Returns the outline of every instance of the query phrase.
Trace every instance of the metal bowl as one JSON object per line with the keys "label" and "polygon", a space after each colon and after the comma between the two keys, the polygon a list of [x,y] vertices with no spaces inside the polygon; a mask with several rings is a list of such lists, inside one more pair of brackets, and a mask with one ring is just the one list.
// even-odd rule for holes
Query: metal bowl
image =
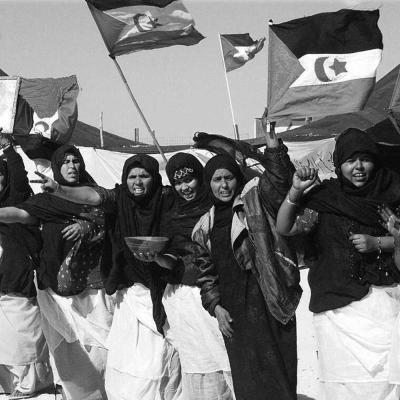
{"label": "metal bowl", "polygon": [[169,239],[167,237],[153,236],[138,236],[134,237],[124,237],[126,244],[132,253],[159,253],[165,248],[167,244]]}

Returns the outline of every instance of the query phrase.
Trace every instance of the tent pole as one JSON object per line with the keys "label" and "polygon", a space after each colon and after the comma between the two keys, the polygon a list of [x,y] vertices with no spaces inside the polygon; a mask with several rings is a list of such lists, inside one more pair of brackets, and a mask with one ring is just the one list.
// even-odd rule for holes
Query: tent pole
{"label": "tent pole", "polygon": [[167,162],[167,160],[164,153],[159,144],[157,140],[154,132],[151,128],[147,121],[134,96],[120,66],[116,60],[115,57],[111,57],[121,77],[121,78],[125,85],[127,89],[132,101],[137,109],[147,129],[153,140],[153,142],[165,162]]}
{"label": "tent pole", "polygon": [[103,148],[104,148],[104,144],[103,131],[103,112],[100,112],[100,127],[99,131],[100,137],[100,147]]}

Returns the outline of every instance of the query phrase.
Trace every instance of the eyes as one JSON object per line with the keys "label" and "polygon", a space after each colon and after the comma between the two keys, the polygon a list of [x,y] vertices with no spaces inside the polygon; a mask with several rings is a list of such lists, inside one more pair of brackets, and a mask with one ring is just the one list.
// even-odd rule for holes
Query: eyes
{"label": "eyes", "polygon": [[151,178],[152,177],[148,174],[144,173],[140,174],[130,174],[127,179],[132,180],[140,179],[143,180]]}
{"label": "eyes", "polygon": [[74,164],[78,164],[80,163],[78,158],[72,158],[74,159],[69,158],[65,158],[63,162],[63,164],[66,164],[64,165],[68,164],[72,162]]}
{"label": "eyes", "polygon": [[174,181],[175,186],[179,186],[185,183],[186,184],[188,184],[192,182],[195,178],[194,178],[191,176],[187,176],[180,179],[175,179]]}
{"label": "eyes", "polygon": [[372,158],[371,158],[367,156],[362,156],[358,157],[353,157],[348,159],[343,163],[350,164],[354,163],[358,161],[363,162],[367,162],[371,163],[373,162]]}
{"label": "eyes", "polygon": [[219,175],[212,178],[212,181],[218,183],[216,182],[220,182],[224,179],[226,181],[233,181],[235,178],[236,177],[232,174],[228,174],[226,175]]}

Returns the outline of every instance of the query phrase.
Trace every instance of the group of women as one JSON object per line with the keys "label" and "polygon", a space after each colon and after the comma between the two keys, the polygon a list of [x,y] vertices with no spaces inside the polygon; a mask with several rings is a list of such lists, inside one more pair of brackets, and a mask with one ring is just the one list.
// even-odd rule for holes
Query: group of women
{"label": "group of women", "polygon": [[[295,311],[301,296],[294,235],[310,235],[305,252],[310,268],[311,308],[317,337],[322,399],[398,399],[400,379],[400,324],[399,249],[392,251],[400,243],[398,220],[393,212],[400,203],[400,177],[384,168],[377,147],[364,132],[350,129],[337,139],[334,156],[337,178],[319,183],[315,169],[304,167],[295,172],[284,145],[273,135],[266,134],[266,148],[262,158],[263,174],[250,180],[233,158],[227,154],[213,156],[204,167],[191,153],[177,153],[168,160],[166,170],[171,186],[162,186],[158,162],[149,155],[135,155],[125,161],[120,184],[113,189],[98,187],[85,170],[84,161],[76,147],[65,145],[55,151],[52,161],[53,179],[41,175],[44,193],[31,196],[23,166],[11,167],[11,155],[7,170],[19,171],[27,192],[20,198],[1,199],[0,218],[3,255],[0,263],[0,318],[11,322],[9,332],[0,331],[0,385],[5,375],[13,377],[10,399],[25,398],[53,383],[52,370],[66,400],[163,400],[239,400],[296,400],[297,364]],[[170,242],[162,252],[132,253],[124,239],[133,236],[167,236]],[[12,286],[15,271],[5,256],[7,250],[12,257],[21,257],[18,267],[20,286]],[[32,280],[36,268],[37,294]],[[6,178],[11,188],[15,178]],[[50,369],[48,348],[53,365]]]}

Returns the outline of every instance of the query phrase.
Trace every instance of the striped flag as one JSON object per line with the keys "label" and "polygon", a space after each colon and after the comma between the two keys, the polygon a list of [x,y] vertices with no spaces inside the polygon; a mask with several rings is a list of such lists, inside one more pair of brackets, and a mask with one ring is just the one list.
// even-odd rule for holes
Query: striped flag
{"label": "striped flag", "polygon": [[268,116],[271,121],[286,118],[297,118],[338,114],[357,111],[363,108],[375,84],[376,71],[380,63],[383,45],[381,32],[378,27],[379,10],[365,11],[343,9],[337,12],[323,13],[278,24],[271,24],[269,39]]}
{"label": "striped flag", "polygon": [[256,41],[253,40],[248,33],[244,34],[221,34],[220,37],[222,50],[226,72],[228,72],[241,67],[248,61],[254,58],[255,55],[263,48],[264,44],[265,38],[260,39]]}
{"label": "striped flag", "polygon": [[195,45],[204,38],[194,27],[194,21],[188,11],[180,0],[86,0],[89,8],[98,27],[111,57],[122,55],[142,50],[148,50],[176,45]]}
{"label": "striped flag", "polygon": [[20,82],[13,133],[13,137],[28,156],[33,159],[38,158],[50,159],[52,153],[59,145],[67,143],[70,139],[76,124],[78,115],[77,100],[79,89],[76,76],[70,76],[59,78],[40,78],[32,79],[20,78]]}

